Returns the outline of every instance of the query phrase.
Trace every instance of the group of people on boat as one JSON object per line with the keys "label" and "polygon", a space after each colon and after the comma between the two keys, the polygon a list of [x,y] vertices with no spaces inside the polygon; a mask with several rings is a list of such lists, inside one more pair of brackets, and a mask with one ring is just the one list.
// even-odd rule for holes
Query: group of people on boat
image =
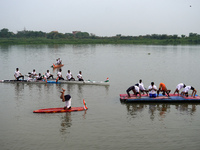
{"label": "group of people on boat", "polygon": [[[35,80],[46,80],[51,78],[57,80],[55,81],[61,80],[65,80],[62,76],[62,69],[59,69],[58,73],[57,74],[57,78],[54,78],[53,73],[52,75],[48,69],[47,71],[44,75],[40,75],[42,74],[40,73],[37,74],[35,69],[33,69],[33,71],[28,73],[28,79],[27,79],[28,81]],[[16,80],[20,80],[20,79],[24,80],[24,74],[23,76],[19,70],[19,68],[16,68],[16,70],[14,74],[14,76]],[[70,70],[69,69],[66,75],[67,80],[70,81],[75,81],[75,79],[72,74]],[[82,76],[82,72],[80,70],[77,76],[79,82],[80,81],[84,81]]]}
{"label": "group of people on boat", "polygon": [[[139,81],[140,82],[130,87],[126,90],[128,97],[130,97],[130,91],[133,91],[134,95],[139,95],[139,98],[141,98],[141,92],[142,94],[146,93],[150,98],[154,98],[159,96],[159,92],[162,92],[163,95],[168,95],[166,96],[170,97],[169,93],[172,91],[170,89],[169,91],[164,83],[160,83],[159,86],[158,90],[156,86],[153,81],[152,83],[151,81],[151,83],[148,88],[148,89],[145,88],[143,83],[142,82],[141,78]],[[183,83],[179,83],[176,87],[176,88],[174,92],[175,93],[173,94],[178,93],[178,97],[179,96],[179,92],[182,88],[183,89],[181,93],[181,96],[185,96],[188,97],[189,93],[188,95],[189,90],[192,90],[192,92],[191,96],[195,98],[195,96],[197,92],[197,90],[192,86],[187,86]]]}

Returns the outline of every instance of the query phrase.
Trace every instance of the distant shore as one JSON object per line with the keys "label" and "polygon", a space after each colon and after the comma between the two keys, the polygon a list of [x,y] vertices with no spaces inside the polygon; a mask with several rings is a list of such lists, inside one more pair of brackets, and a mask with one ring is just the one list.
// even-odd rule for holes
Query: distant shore
{"label": "distant shore", "polygon": [[138,38],[134,39],[124,39],[110,38],[92,39],[56,39],[38,38],[0,38],[0,45],[18,45],[37,44],[128,44],[147,45],[199,45],[200,43],[200,38],[193,39],[189,38],[171,39],[142,39]]}

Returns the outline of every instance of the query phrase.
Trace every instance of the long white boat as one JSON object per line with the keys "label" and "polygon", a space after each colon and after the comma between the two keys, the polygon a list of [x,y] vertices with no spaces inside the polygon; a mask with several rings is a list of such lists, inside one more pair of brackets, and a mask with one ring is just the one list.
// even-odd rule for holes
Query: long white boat
{"label": "long white boat", "polygon": [[0,80],[0,83],[17,83],[32,84],[80,84],[85,85],[83,84],[88,85],[100,85],[109,86],[110,84],[109,85],[109,81],[108,79],[105,81],[93,81],[89,80],[83,81],[79,81],[75,80],[77,81],[60,80],[59,79],[56,83],[56,80],[50,80],[44,81],[46,80],[29,80],[31,81],[25,80]]}

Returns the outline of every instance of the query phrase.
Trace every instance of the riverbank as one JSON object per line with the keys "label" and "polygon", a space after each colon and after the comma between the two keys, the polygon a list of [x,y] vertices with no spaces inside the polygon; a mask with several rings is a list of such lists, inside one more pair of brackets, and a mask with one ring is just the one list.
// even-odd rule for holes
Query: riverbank
{"label": "riverbank", "polygon": [[56,39],[38,38],[0,38],[0,45],[17,45],[36,44],[126,44],[151,45],[199,45],[200,43],[200,38],[190,38],[186,37],[188,38],[172,39],[151,39],[141,38],[129,39],[111,38],[92,39]]}

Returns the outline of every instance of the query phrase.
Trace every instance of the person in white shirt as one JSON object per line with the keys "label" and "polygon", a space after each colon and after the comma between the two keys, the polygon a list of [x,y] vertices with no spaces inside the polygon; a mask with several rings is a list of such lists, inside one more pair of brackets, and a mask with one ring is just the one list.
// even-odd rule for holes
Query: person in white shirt
{"label": "person in white shirt", "polygon": [[15,79],[18,80],[21,78],[24,80],[24,76],[20,73],[19,68],[16,68],[16,70],[14,74]]}
{"label": "person in white shirt", "polygon": [[70,95],[64,95],[65,91],[66,90],[62,88],[63,91],[59,92],[61,93],[60,99],[61,97],[62,101],[66,103],[66,106],[64,107],[65,111],[67,109],[71,109],[71,99],[72,99]]}
{"label": "person in white shirt", "polygon": [[69,81],[73,80],[74,81],[76,80],[74,79],[72,74],[69,69],[68,72],[66,76],[67,80]]}
{"label": "person in white shirt", "polygon": [[178,97],[179,96],[179,92],[181,89],[186,87],[187,86],[183,83],[179,83],[176,87],[175,92],[174,90],[174,94],[177,93],[178,93]]}
{"label": "person in white shirt", "polygon": [[145,91],[148,97],[148,90],[145,89],[144,84],[143,84],[141,79],[140,79],[138,84],[137,85],[139,88],[142,94],[143,92],[143,95]]}
{"label": "person in white shirt", "polygon": [[59,80],[64,80],[63,76],[62,78],[62,72],[61,74],[62,70],[63,69],[59,69],[59,73],[58,71],[57,76],[56,82]]}
{"label": "person in white shirt", "polygon": [[49,71],[48,69],[46,74],[45,72],[46,79],[47,78],[48,79],[52,78],[53,80],[53,76]]}
{"label": "person in white shirt", "polygon": [[188,93],[189,90],[192,90],[192,95],[190,96],[195,98],[195,96],[197,92],[197,91],[194,87],[190,86],[186,86],[182,92],[181,93],[182,96],[184,96],[188,97],[189,94]]}
{"label": "person in white shirt", "polygon": [[149,93],[150,98],[155,98],[156,96],[157,87],[154,85],[154,82],[151,82],[151,85],[148,87]]}
{"label": "person in white shirt", "polygon": [[33,78],[37,76],[35,69],[34,68],[31,74],[32,79]]}
{"label": "person in white shirt", "polygon": [[138,86],[134,85],[136,86],[132,86],[130,87],[126,90],[128,97],[130,97],[130,93],[128,92],[133,91],[134,95],[138,96],[136,95],[139,94],[139,98],[141,98],[141,94]]}
{"label": "person in white shirt", "polygon": [[82,77],[82,72],[80,70],[78,76],[77,74],[78,81],[84,81]]}
{"label": "person in white shirt", "polygon": [[56,63],[57,65],[61,65],[62,63],[62,61],[59,57],[57,60],[56,58]]}
{"label": "person in white shirt", "polygon": [[42,80],[44,78],[40,75],[42,74],[40,73],[36,76],[36,80]]}

